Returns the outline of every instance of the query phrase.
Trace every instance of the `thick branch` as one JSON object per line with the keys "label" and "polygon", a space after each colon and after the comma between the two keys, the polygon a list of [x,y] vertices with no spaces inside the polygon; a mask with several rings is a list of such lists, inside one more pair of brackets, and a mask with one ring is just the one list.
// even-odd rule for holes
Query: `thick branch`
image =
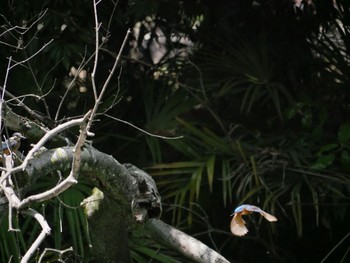
{"label": "thick branch", "polygon": [[[97,187],[103,190],[104,193],[112,198],[121,202],[122,206],[131,209],[131,202],[140,194],[139,187],[139,183],[135,177],[131,176],[127,169],[112,157],[101,152],[91,147],[87,146],[81,151],[81,159],[80,176],[87,178]],[[40,177],[57,170],[61,171],[63,173],[69,173],[74,153],[74,147],[65,147],[61,148],[53,149],[42,153],[29,161],[25,171],[28,173],[30,182],[28,183],[31,185]],[[153,187],[156,189],[153,181]]]}
{"label": "thick branch", "polygon": [[[149,217],[159,217],[161,209],[160,198],[156,188],[154,180],[146,173],[132,165],[123,165],[118,162],[111,156],[105,154],[89,146],[85,146],[82,151],[80,158],[81,163],[79,172],[80,178],[84,177],[90,180],[92,184],[103,191],[105,197],[98,211],[88,218],[93,249],[97,262],[127,262],[129,252],[127,238],[130,227],[136,221],[140,222],[138,214],[140,210],[147,210],[148,216],[144,217],[142,221]],[[70,172],[74,153],[74,147],[66,147],[49,150],[44,152],[30,160],[25,170],[29,176],[29,181],[28,185],[33,185],[38,178],[52,172],[58,170],[63,174],[67,174]],[[21,202],[30,205],[32,199],[37,201],[36,196],[28,196]]]}
{"label": "thick branch", "polygon": [[152,239],[173,251],[175,251],[196,262],[201,263],[230,263],[225,258],[196,239],[173,227],[165,223],[158,219],[154,218],[148,220],[145,225]]}
{"label": "thick branch", "polygon": [[[92,245],[98,250],[104,246],[111,245],[111,240],[123,237],[123,241],[126,247],[127,229],[136,222],[145,225],[147,233],[157,242],[166,247],[183,255],[196,262],[205,263],[215,262],[220,263],[225,263],[229,262],[223,257],[199,241],[176,229],[164,223],[158,219],[161,212],[160,198],[154,180],[145,172],[130,164],[122,165],[111,156],[104,154],[89,146],[83,149],[81,157],[80,177],[84,177],[90,179],[96,187],[101,189],[106,197],[105,204],[99,210],[96,215],[91,217],[93,223],[91,228],[92,234],[98,242]],[[30,177],[30,184],[34,183],[39,177],[58,170],[63,172],[70,172],[73,155],[73,147],[65,147],[46,151],[30,160],[27,166],[26,171]],[[122,262],[117,260],[115,252],[121,249],[120,242],[116,248],[108,251],[103,251],[103,258],[99,257],[98,259],[109,260],[112,262]],[[121,256],[125,259],[125,255]]]}

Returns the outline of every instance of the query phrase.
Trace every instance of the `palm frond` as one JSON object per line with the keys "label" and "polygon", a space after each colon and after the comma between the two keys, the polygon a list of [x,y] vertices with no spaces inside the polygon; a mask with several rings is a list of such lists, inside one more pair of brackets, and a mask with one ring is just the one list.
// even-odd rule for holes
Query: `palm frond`
{"label": "palm frond", "polygon": [[236,39],[235,43],[227,43],[220,41],[217,42],[219,52],[203,52],[202,56],[205,57],[206,62],[201,63],[202,70],[210,77],[205,81],[210,82],[220,83],[221,89],[216,93],[222,96],[229,94],[242,94],[241,107],[241,112],[250,113],[254,105],[259,104],[260,107],[264,101],[273,103],[278,114],[281,119],[284,106],[284,101],[291,102],[293,98],[291,94],[278,79],[274,74],[275,71],[272,60],[269,59],[270,56],[266,40],[263,38],[254,43],[241,36]]}

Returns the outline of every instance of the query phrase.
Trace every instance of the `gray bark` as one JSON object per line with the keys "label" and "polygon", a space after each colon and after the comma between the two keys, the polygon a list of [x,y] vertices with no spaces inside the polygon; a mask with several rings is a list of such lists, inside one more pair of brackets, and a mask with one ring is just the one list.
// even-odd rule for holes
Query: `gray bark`
{"label": "gray bark", "polygon": [[[161,212],[161,207],[160,198],[154,181],[149,175],[132,165],[122,165],[111,156],[105,154],[89,146],[83,149],[81,157],[81,164],[79,176],[87,179],[95,186],[102,190],[104,194],[104,198],[100,206],[98,211],[88,218],[89,227],[92,240],[92,249],[98,262],[129,262],[130,258],[128,244],[128,230],[135,222],[144,221],[148,216],[148,212],[150,217],[159,217]],[[73,155],[73,147],[64,147],[46,151],[40,154],[30,161],[26,171],[29,176],[28,186],[33,185],[38,178],[47,174],[58,170],[62,172],[69,172]]]}
{"label": "gray bark", "polygon": [[156,218],[152,218],[147,221],[145,225],[148,232],[152,238],[154,240],[171,250],[176,251],[181,254],[195,262],[204,263],[228,263],[229,261],[215,251],[196,239],[173,227],[167,224]]}

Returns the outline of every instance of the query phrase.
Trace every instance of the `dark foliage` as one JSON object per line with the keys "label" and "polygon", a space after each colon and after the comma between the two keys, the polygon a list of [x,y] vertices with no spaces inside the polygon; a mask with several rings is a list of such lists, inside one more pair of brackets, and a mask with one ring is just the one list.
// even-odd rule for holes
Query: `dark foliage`
{"label": "dark foliage", "polygon": [[[103,1],[98,5],[99,17],[102,23],[101,38],[108,39],[101,48],[97,79],[103,79],[107,74],[128,28],[138,29],[123,56],[123,61],[108,90],[100,110],[100,121],[94,124],[94,145],[102,151],[111,154],[121,162],[132,163],[144,168],[155,178],[162,193],[164,205],[164,218],[204,241],[234,262],[319,262],[327,257],[328,262],[346,262],[349,258],[349,213],[350,129],[349,116],[350,36],[349,25],[350,5],[345,1],[302,1],[303,8],[299,9],[292,1],[269,0],[253,1],[242,0],[206,1],[154,1],[120,1],[114,10],[113,1]],[[70,67],[82,65],[90,73],[93,66],[94,28],[92,1],[12,1],[1,5],[0,58],[0,77],[4,80],[9,56],[16,62],[31,57],[46,43],[53,39],[51,44],[22,67],[11,70],[6,89],[17,96],[36,93],[23,99],[27,106],[45,115],[46,125],[53,126],[65,119],[82,114],[94,103],[88,78],[67,88],[72,79]],[[269,225],[253,216],[247,220],[250,231],[247,237],[235,238],[229,232],[230,214],[233,208],[242,203],[256,204],[275,214],[279,220],[276,224]],[[179,262],[177,257],[137,237],[131,242],[135,248],[132,255],[135,262],[146,262],[151,257],[157,262]],[[81,233],[69,234],[54,236],[48,245],[62,248],[74,243],[76,258],[88,257],[88,243]],[[107,115],[124,120],[153,134],[170,137],[185,136],[181,139],[160,139],[146,134]],[[85,232],[80,212],[72,215],[67,212],[67,225],[77,224]],[[24,240],[9,242],[8,246],[18,250],[32,239],[25,234]],[[53,201],[46,205],[54,207],[52,217],[55,223],[59,202]],[[75,206],[79,200],[70,200],[68,192],[63,201]],[[81,192],[81,200],[87,191],[84,184],[81,189],[71,190]],[[4,33],[10,27],[16,25],[26,27]],[[57,110],[65,93],[67,94],[57,115]],[[26,114],[22,108],[16,107],[19,113]]]}

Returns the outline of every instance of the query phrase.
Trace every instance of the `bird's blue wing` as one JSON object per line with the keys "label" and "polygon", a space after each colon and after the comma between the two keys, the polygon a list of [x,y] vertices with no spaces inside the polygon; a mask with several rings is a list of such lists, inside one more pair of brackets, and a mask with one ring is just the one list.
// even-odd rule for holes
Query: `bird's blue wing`
{"label": "bird's blue wing", "polygon": [[236,213],[242,212],[246,210],[246,211],[253,212],[259,212],[259,213],[263,212],[259,207],[252,205],[246,204],[242,204],[244,205],[241,205],[235,209],[233,214]]}
{"label": "bird's blue wing", "polygon": [[260,213],[264,211],[260,208],[256,206],[251,205],[247,205],[247,207],[245,207],[245,210],[252,212],[256,212]]}
{"label": "bird's blue wing", "polygon": [[8,149],[9,146],[10,149],[14,148],[17,142],[15,140],[11,140],[9,139],[4,142],[2,142],[2,150],[4,150]]}
{"label": "bird's blue wing", "polygon": [[3,150],[7,148],[6,142],[2,142],[2,148],[1,149]]}
{"label": "bird's blue wing", "polygon": [[235,213],[243,212],[244,210],[253,211],[257,211],[253,209],[255,209],[255,208],[259,209],[258,207],[246,204],[242,204],[244,205],[241,205],[234,210],[234,214]]}

